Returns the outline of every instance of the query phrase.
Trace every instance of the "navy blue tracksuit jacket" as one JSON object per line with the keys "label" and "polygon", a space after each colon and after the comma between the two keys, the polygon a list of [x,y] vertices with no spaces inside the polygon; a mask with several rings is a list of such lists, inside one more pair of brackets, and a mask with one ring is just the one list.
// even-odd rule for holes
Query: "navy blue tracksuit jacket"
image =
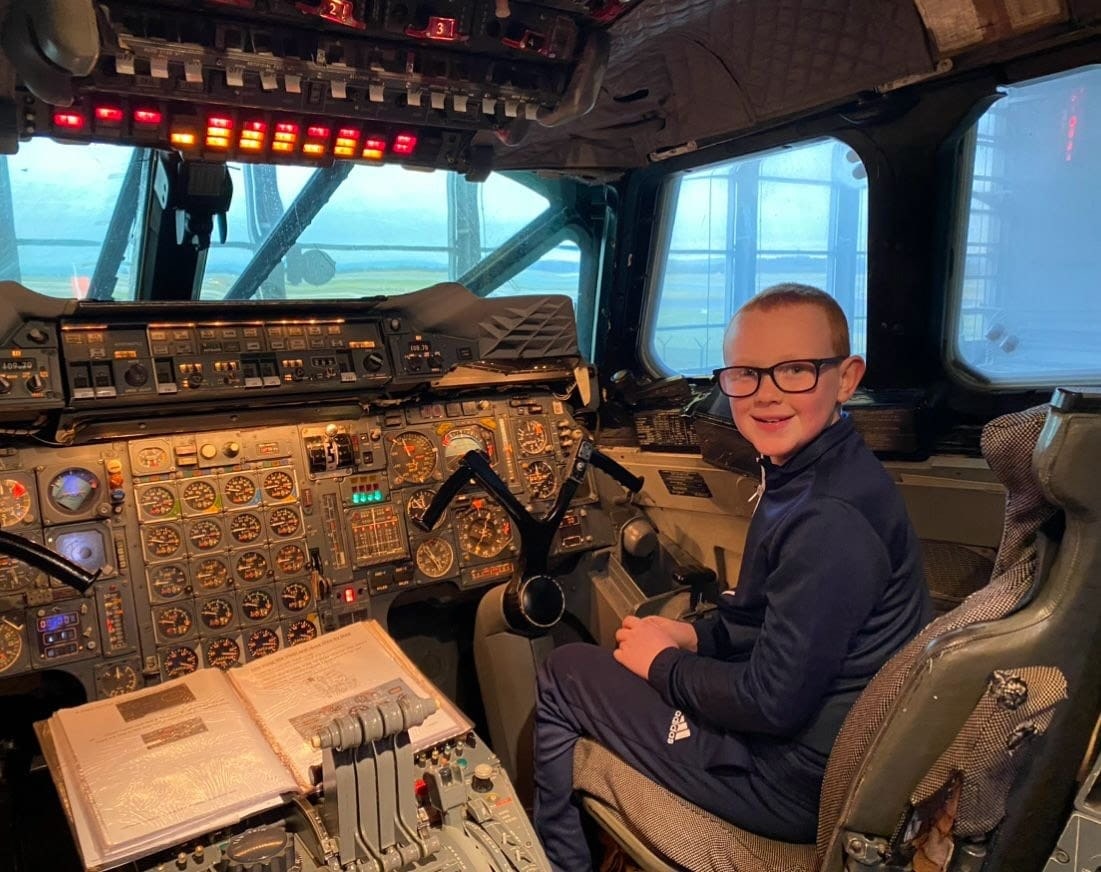
{"label": "navy blue tracksuit jacket", "polygon": [[555,867],[571,871],[588,868],[576,805],[570,798],[573,745],[582,734],[597,739],[655,781],[730,822],[769,837],[804,843],[814,841],[820,788],[827,758],[849,708],[879,668],[933,617],[924,581],[919,544],[895,485],[845,415],[781,467],[764,460],[764,489],[750,524],[737,588],[722,595],[718,609],[697,623],[698,653],[668,648],[655,658],[646,683],[618,665],[607,650],[587,645],[569,645],[554,651],[540,671],[536,723],[536,825]]}

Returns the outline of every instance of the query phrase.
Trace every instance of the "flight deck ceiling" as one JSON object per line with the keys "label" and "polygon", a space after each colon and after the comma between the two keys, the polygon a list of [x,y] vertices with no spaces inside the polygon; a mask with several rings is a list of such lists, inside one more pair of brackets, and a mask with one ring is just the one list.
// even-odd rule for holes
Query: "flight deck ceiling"
{"label": "flight deck ceiling", "polygon": [[0,0],[4,39],[0,67],[0,151],[10,152],[32,134],[79,141],[117,141],[179,150],[185,157],[318,164],[355,160],[454,169],[479,179],[491,168],[552,168],[601,174],[640,166],[726,136],[760,128],[828,107],[862,103],[919,82],[1070,41],[1091,39],[1101,13],[1098,0],[656,0],[296,0],[103,0]]}

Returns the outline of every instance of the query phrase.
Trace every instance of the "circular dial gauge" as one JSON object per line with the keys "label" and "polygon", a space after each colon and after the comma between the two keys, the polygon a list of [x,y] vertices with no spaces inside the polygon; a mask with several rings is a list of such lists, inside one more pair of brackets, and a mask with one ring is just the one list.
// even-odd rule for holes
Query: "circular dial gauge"
{"label": "circular dial gauge", "polygon": [[189,591],[188,578],[183,568],[175,564],[165,564],[149,569],[149,585],[155,594],[162,599],[175,599]]}
{"label": "circular dial gauge", "polygon": [[135,458],[136,466],[143,470],[148,471],[158,470],[169,466],[169,457],[168,452],[165,448],[158,446],[146,446],[138,451]]}
{"label": "circular dial gauge", "polygon": [[143,531],[147,551],[154,557],[167,558],[176,554],[182,546],[182,539],[179,531],[174,526],[163,525],[148,527]]}
{"label": "circular dial gauge", "polygon": [[275,653],[279,648],[279,638],[275,631],[269,628],[258,628],[248,635],[246,642],[246,647],[250,657],[254,659]]}
{"label": "circular dial gauge", "polygon": [[39,572],[23,562],[7,556],[0,556],[0,593],[8,593],[32,587]]}
{"label": "circular dial gauge", "polygon": [[281,501],[288,499],[294,495],[295,489],[294,479],[287,471],[277,470],[267,474],[263,480],[263,489],[268,498]]}
{"label": "circular dial gauge", "polygon": [[7,528],[20,524],[27,520],[31,512],[32,502],[32,495],[29,489],[20,481],[13,479],[0,479],[0,528]]}
{"label": "circular dial gauge", "polygon": [[478,505],[458,515],[455,522],[460,547],[466,552],[482,558],[491,558],[496,556],[511,543],[511,525],[507,516],[499,506],[493,503],[481,501]]}
{"label": "circular dial gauge", "polygon": [[297,544],[290,544],[282,547],[276,552],[275,561],[279,571],[285,575],[294,575],[302,572],[307,564],[307,556],[304,550]]}
{"label": "circular dial gauge", "polygon": [[172,606],[159,611],[156,616],[156,625],[163,637],[170,638],[179,638],[186,635],[192,628],[193,620],[190,613],[182,607]]}
{"label": "circular dial gauge", "polygon": [[527,455],[534,455],[546,453],[549,445],[546,428],[542,421],[535,419],[523,419],[516,424],[515,431],[517,442],[522,452]]}
{"label": "circular dial gauge", "polygon": [[285,538],[293,536],[300,530],[302,522],[301,517],[294,508],[286,507],[282,507],[272,510],[269,516],[269,525],[273,533],[278,537]]}
{"label": "circular dial gauge", "polygon": [[[406,506],[407,515],[411,519],[419,519],[423,517],[436,495],[436,491],[428,488],[424,488],[414,491],[407,501]],[[441,525],[446,518],[446,511],[441,517]]]}
{"label": "circular dial gauge", "polygon": [[428,437],[417,432],[407,432],[393,438],[388,451],[390,467],[394,475],[394,483],[423,483],[429,480],[436,470],[437,450]]}
{"label": "circular dial gauge", "polygon": [[195,570],[195,579],[202,590],[214,590],[223,588],[227,584],[229,577],[229,569],[222,560],[215,558],[207,558],[198,563]]}
{"label": "circular dial gauge", "polygon": [[199,659],[197,653],[189,647],[183,646],[177,646],[166,651],[163,656],[164,671],[167,677],[174,678],[189,674],[197,670],[199,665]]}
{"label": "circular dial gauge", "polygon": [[287,643],[291,646],[315,639],[318,634],[317,628],[312,621],[305,619],[301,619],[293,621],[289,624],[286,630]]}
{"label": "circular dial gauge", "polygon": [[188,508],[195,512],[205,512],[214,508],[217,503],[217,491],[209,481],[203,480],[191,480],[183,487],[182,496],[184,502]]}
{"label": "circular dial gauge", "polygon": [[555,469],[545,460],[536,460],[522,465],[524,476],[530,490],[532,498],[543,500],[549,499],[554,495],[557,483]]}
{"label": "circular dial gauge", "polygon": [[22,628],[5,618],[0,620],[0,673],[2,673],[17,663],[22,655],[24,645]]}
{"label": "circular dial gauge", "polygon": [[442,578],[451,573],[455,563],[455,555],[452,546],[445,539],[434,537],[420,543],[416,549],[415,556],[415,561],[418,568],[426,577],[435,579]]}
{"label": "circular dial gauge", "polygon": [[311,593],[309,589],[305,584],[298,582],[293,582],[285,586],[281,594],[281,601],[286,608],[291,611],[301,611],[309,606],[312,599]]}
{"label": "circular dial gauge", "polygon": [[241,652],[240,646],[233,638],[221,637],[207,642],[205,650],[207,663],[211,666],[226,670],[240,662]]}
{"label": "circular dial gauge", "polygon": [[188,538],[194,548],[199,551],[209,551],[217,548],[221,543],[223,536],[222,529],[215,521],[208,519],[200,519],[192,523],[188,529]]}
{"label": "circular dial gauge", "polygon": [[249,591],[241,597],[241,608],[244,615],[248,620],[259,621],[268,617],[274,609],[274,600],[270,593],[261,589]]}
{"label": "circular dial gauge", "polygon": [[173,514],[176,504],[175,495],[167,488],[159,485],[145,488],[141,492],[138,498],[139,505],[143,513],[147,516],[155,518],[162,518]]}
{"label": "circular dial gauge", "polygon": [[233,621],[234,615],[233,606],[225,599],[219,597],[203,602],[200,609],[200,618],[203,624],[210,629],[221,629],[226,627]]}
{"label": "circular dial gauge", "polygon": [[491,463],[495,464],[497,459],[495,440],[492,432],[479,425],[471,425],[453,429],[443,435],[441,440],[447,469],[452,472],[459,464],[467,453],[472,450],[481,452],[487,455]]}
{"label": "circular dial gauge", "polygon": [[229,524],[231,536],[238,542],[243,544],[250,543],[258,539],[263,531],[262,522],[258,516],[250,512],[243,512],[231,516]]}
{"label": "circular dial gauge", "polygon": [[118,696],[137,689],[138,685],[138,673],[130,664],[117,664],[107,668],[97,676],[97,682],[99,689],[103,695],[110,697]]}
{"label": "circular dial gauge", "polygon": [[95,500],[101,485],[99,478],[92,472],[83,468],[70,468],[59,473],[51,481],[48,487],[49,500],[57,509],[70,514],[75,514],[80,512]]}
{"label": "circular dial gauge", "polygon": [[246,582],[257,581],[265,577],[268,571],[268,561],[264,555],[256,551],[247,551],[238,557],[235,565],[235,569],[239,577]]}
{"label": "circular dial gauge", "polygon": [[255,500],[257,493],[257,486],[251,479],[243,475],[234,475],[226,480],[222,486],[223,493],[230,504],[237,506],[248,505]]}

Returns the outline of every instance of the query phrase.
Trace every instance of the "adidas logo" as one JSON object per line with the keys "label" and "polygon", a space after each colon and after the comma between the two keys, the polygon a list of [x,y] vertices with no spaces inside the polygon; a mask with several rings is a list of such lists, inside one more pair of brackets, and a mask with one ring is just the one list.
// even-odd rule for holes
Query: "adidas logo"
{"label": "adidas logo", "polygon": [[677,741],[691,736],[691,732],[684,716],[680,710],[676,710],[671,722],[667,738],[667,743],[671,745]]}

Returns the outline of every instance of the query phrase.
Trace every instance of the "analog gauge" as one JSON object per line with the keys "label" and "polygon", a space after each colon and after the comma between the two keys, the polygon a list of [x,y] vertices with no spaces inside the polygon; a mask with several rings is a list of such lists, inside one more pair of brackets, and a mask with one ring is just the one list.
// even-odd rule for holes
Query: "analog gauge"
{"label": "analog gauge", "polygon": [[[408,499],[406,505],[407,514],[410,519],[418,520],[423,517],[436,495],[434,490],[426,488],[415,490]],[[441,524],[446,517],[446,511],[441,517]]]}
{"label": "analog gauge", "polygon": [[268,562],[264,554],[256,551],[248,551],[239,555],[236,561],[235,568],[237,575],[243,580],[247,582],[259,581],[265,577],[268,571]]}
{"label": "analog gauge", "polygon": [[143,472],[156,471],[170,466],[168,450],[159,446],[147,446],[142,448],[134,455],[135,465]]}
{"label": "analog gauge", "polygon": [[436,470],[437,450],[427,436],[414,432],[405,432],[392,439],[389,449],[389,460],[395,483],[423,483],[429,480]]}
{"label": "analog gauge", "polygon": [[22,656],[24,644],[22,628],[6,618],[2,618],[0,622],[0,673],[2,673],[17,663]]}
{"label": "analog gauge", "polygon": [[188,539],[196,551],[209,551],[217,548],[221,543],[223,536],[222,528],[214,520],[206,519],[201,519],[191,523],[188,527]]}
{"label": "analog gauge", "polygon": [[294,536],[300,530],[302,522],[301,517],[294,508],[286,507],[281,507],[272,510],[269,516],[269,526],[276,536],[283,538]]}
{"label": "analog gauge", "polygon": [[286,576],[294,575],[303,572],[307,564],[307,556],[304,550],[297,544],[290,544],[282,547],[275,553],[275,562],[280,572]]}
{"label": "analog gauge", "polygon": [[448,470],[454,470],[470,450],[478,451],[487,455],[491,463],[496,463],[496,449],[493,433],[480,425],[471,425],[464,427],[452,429],[442,436],[442,442],[446,466]]}
{"label": "analog gauge", "polygon": [[176,498],[172,491],[166,487],[158,485],[142,488],[138,497],[139,506],[144,515],[154,518],[163,518],[173,514],[176,507]]}
{"label": "analog gauge", "polygon": [[250,543],[258,539],[263,531],[262,522],[258,516],[250,512],[242,512],[230,517],[229,525],[231,536],[238,542],[244,544]]}
{"label": "analog gauge", "polygon": [[77,514],[95,500],[101,486],[99,478],[92,472],[83,468],[70,468],[56,475],[51,481],[48,487],[49,500],[57,509],[70,514]]}
{"label": "analog gauge", "polygon": [[221,637],[207,642],[205,650],[207,663],[211,666],[226,670],[240,662],[241,654],[240,646],[233,638]]}
{"label": "analog gauge", "polygon": [[165,564],[149,568],[148,575],[151,591],[161,599],[168,600],[177,598],[189,591],[188,577],[183,568],[176,564]]}
{"label": "analog gauge", "polygon": [[10,593],[32,587],[39,573],[27,564],[10,557],[0,555],[0,594]]}
{"label": "analog gauge", "polygon": [[267,497],[272,500],[281,501],[291,498],[295,492],[295,483],[291,474],[283,470],[276,470],[267,474],[263,480],[263,490]]}
{"label": "analog gauge", "polygon": [[300,582],[293,582],[285,586],[281,594],[281,599],[284,606],[291,611],[302,611],[310,605],[312,598],[309,588],[304,584]]}
{"label": "analog gauge", "polygon": [[177,606],[171,606],[157,612],[155,619],[156,625],[162,635],[166,638],[181,638],[191,631],[193,621],[191,614],[184,608]]}
{"label": "analog gauge", "polygon": [[228,626],[234,620],[234,612],[233,607],[229,601],[220,597],[203,601],[199,612],[202,623],[210,629],[222,629]]}
{"label": "analog gauge", "polygon": [[215,558],[207,558],[197,564],[194,575],[200,589],[205,590],[216,590],[225,587],[229,578],[229,571],[226,565],[222,560]]}
{"label": "analog gauge", "polygon": [[20,481],[13,479],[1,479],[0,484],[0,528],[6,528],[14,526],[28,520],[31,512],[32,502],[32,495],[29,489]]}
{"label": "analog gauge", "polygon": [[244,615],[249,621],[260,621],[268,617],[274,609],[274,601],[270,593],[262,589],[258,589],[246,592],[241,599],[241,608]]}
{"label": "analog gauge", "polygon": [[275,653],[280,647],[279,637],[271,628],[258,628],[248,635],[246,642],[246,647],[250,657],[254,659]]}
{"label": "analog gauge", "polygon": [[131,664],[116,664],[107,667],[97,675],[96,681],[101,696],[108,697],[119,696],[137,689],[139,684],[138,673]]}
{"label": "analog gauge", "polygon": [[528,418],[520,420],[515,427],[516,440],[522,452],[527,455],[536,455],[548,452],[548,441],[546,428],[542,421]]}
{"label": "analog gauge", "polygon": [[546,460],[536,460],[522,465],[524,475],[533,499],[544,500],[549,499],[554,495],[557,484],[555,470]]}
{"label": "analog gauge", "polygon": [[237,506],[249,505],[255,500],[257,493],[257,486],[251,479],[243,475],[234,475],[227,479],[222,486],[223,493],[230,504]]}
{"label": "analog gauge", "polygon": [[456,517],[456,524],[460,547],[467,553],[483,558],[493,558],[511,543],[511,525],[503,510],[496,504],[478,500],[474,507]]}
{"label": "analog gauge", "polygon": [[176,527],[167,525],[145,527],[142,532],[147,552],[153,557],[163,559],[171,557],[179,551],[182,545],[182,540],[180,532]]}
{"label": "analog gauge", "polygon": [[197,654],[192,648],[184,646],[177,646],[164,652],[162,659],[165,673],[168,678],[175,678],[195,672],[199,666],[199,659]]}
{"label": "analog gauge", "polygon": [[445,577],[452,571],[455,561],[455,555],[452,547],[445,539],[434,537],[424,541],[418,545],[415,554],[415,561],[418,568],[426,577],[436,579]]}
{"label": "analog gauge", "polygon": [[307,619],[300,619],[292,622],[287,626],[286,633],[287,643],[291,646],[312,640],[317,637],[318,633],[316,625],[311,621]]}
{"label": "analog gauge", "polygon": [[182,497],[185,504],[192,512],[200,513],[209,511],[216,507],[218,498],[216,489],[210,481],[199,479],[189,481],[183,486]]}

